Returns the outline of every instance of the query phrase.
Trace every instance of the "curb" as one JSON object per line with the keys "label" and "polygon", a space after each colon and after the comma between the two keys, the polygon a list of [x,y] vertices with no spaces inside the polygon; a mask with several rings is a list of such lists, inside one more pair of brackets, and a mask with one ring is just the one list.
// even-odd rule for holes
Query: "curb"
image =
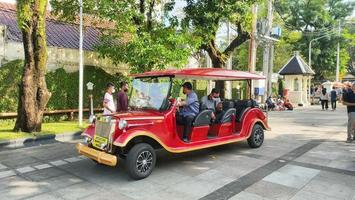
{"label": "curb", "polygon": [[21,148],[31,147],[36,146],[40,146],[40,145],[53,143],[70,141],[83,138],[83,136],[81,136],[82,131],[78,131],[78,132],[71,133],[51,134],[46,135],[37,137],[27,138],[23,138],[11,140],[8,140],[0,141],[0,151],[7,150],[11,150]]}

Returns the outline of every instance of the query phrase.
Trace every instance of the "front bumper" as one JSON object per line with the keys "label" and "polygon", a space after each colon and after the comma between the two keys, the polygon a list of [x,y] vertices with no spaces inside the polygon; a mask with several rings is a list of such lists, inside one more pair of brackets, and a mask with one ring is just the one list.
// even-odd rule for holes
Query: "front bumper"
{"label": "front bumper", "polygon": [[116,166],[117,164],[117,157],[108,153],[91,148],[81,143],[77,143],[76,147],[78,151],[78,153],[96,161],[99,163],[104,164],[110,166]]}

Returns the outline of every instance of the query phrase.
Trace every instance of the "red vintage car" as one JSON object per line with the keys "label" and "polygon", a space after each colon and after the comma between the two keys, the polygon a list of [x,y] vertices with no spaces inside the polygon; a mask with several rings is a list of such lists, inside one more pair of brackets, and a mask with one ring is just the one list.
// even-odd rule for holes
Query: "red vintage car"
{"label": "red vintage car", "polygon": [[264,138],[264,131],[269,129],[266,116],[253,100],[225,100],[223,105],[224,113],[219,123],[211,123],[211,110],[201,110],[194,120],[189,142],[184,142],[181,138],[183,127],[176,124],[177,100],[171,96],[176,79],[185,80],[199,80],[238,81],[245,80],[250,88],[251,80],[264,79],[264,77],[256,74],[246,72],[222,69],[206,68],[154,71],[133,75],[132,85],[129,103],[130,111],[109,116],[102,116],[101,119],[96,119],[83,133],[86,142],[77,144],[77,149],[79,153],[101,164],[116,166],[119,159],[125,159],[127,170],[133,179],[141,179],[150,175],[156,165],[156,155],[155,150],[161,148],[173,153],[179,153],[191,151],[247,140],[250,147],[255,148],[262,146]]}

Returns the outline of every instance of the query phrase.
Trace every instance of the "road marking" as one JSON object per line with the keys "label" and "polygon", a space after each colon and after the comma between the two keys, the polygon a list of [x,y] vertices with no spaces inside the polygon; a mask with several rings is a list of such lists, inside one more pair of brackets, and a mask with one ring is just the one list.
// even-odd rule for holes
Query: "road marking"
{"label": "road marking", "polygon": [[[52,161],[48,163],[41,164],[34,166],[26,166],[15,169],[15,171],[19,173],[19,174],[23,174],[34,171],[41,170],[53,167],[56,167],[72,163],[86,159],[82,156],[77,156],[79,157],[72,157],[61,160]],[[8,170],[4,171],[0,171],[0,179],[3,178],[11,176],[15,176],[17,174],[12,170]],[[3,166],[0,162],[0,170],[4,169],[8,169],[7,168],[4,164]]]}
{"label": "road marking", "polygon": [[40,165],[35,166],[33,167],[39,170],[44,169],[46,169],[52,167],[51,165],[47,164],[42,164]]}
{"label": "road marking", "polygon": [[81,155],[77,157],[81,159],[83,159],[81,160],[88,159],[86,156],[82,155]]}
{"label": "road marking", "polygon": [[34,171],[37,169],[27,166],[25,167],[24,167],[16,169],[16,171],[22,174]]}
{"label": "road marking", "polygon": [[0,172],[0,179],[2,178],[11,177],[9,176],[14,176],[17,174],[11,170],[7,170],[9,171],[4,171]]}
{"label": "road marking", "polygon": [[324,166],[308,163],[301,162],[295,161],[293,161],[289,164],[305,167],[315,169],[323,171],[331,172],[345,175],[344,174],[352,176],[355,176],[355,171],[348,170],[336,168]]}
{"label": "road marking", "polygon": [[[295,159],[301,156],[322,143],[322,140],[313,140],[303,145],[280,157],[273,160],[262,166],[239,178],[225,185],[211,193],[199,199],[204,200],[228,199],[234,196],[241,192],[255,183],[261,180],[275,171],[288,164]],[[286,162],[280,162],[281,160]]]}
{"label": "road marking", "polygon": [[53,161],[49,163],[55,166],[59,166],[63,165],[68,164],[68,162],[61,160],[56,160],[58,161]]}
{"label": "road marking", "polygon": [[81,160],[83,160],[78,157],[70,157],[72,158],[63,159],[66,161],[71,163],[76,162]]}
{"label": "road marking", "polygon": [[0,170],[8,168],[4,165],[3,166],[0,162]]}

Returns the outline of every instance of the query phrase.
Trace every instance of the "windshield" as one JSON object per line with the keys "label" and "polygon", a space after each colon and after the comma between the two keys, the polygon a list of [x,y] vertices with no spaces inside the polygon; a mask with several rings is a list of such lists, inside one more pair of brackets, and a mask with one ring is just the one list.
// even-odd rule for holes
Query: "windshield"
{"label": "windshield", "polygon": [[171,83],[171,79],[168,77],[155,77],[151,78],[144,78],[134,79],[132,83],[132,91],[129,103],[129,106],[134,109],[151,109],[160,110],[164,101],[168,96],[170,88]]}

